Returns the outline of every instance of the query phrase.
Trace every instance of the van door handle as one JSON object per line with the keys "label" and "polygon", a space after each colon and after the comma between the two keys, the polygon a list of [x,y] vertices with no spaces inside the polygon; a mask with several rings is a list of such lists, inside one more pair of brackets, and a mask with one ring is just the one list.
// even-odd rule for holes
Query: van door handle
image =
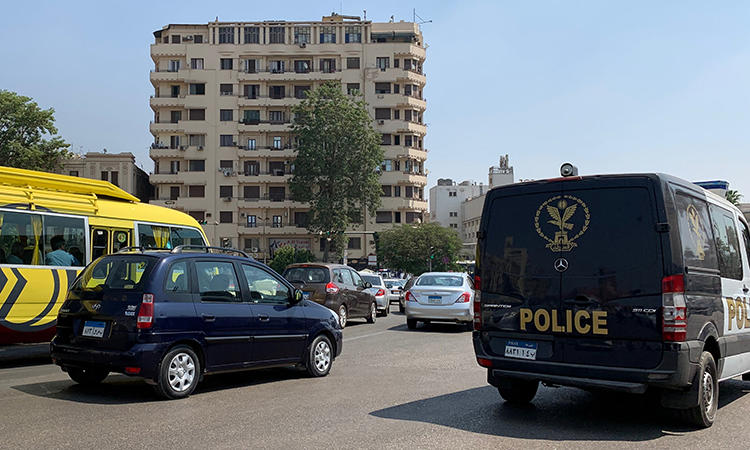
{"label": "van door handle", "polygon": [[203,314],[201,316],[204,321],[209,322],[214,322],[215,320],[215,316],[211,315]]}
{"label": "van door handle", "polygon": [[271,318],[267,315],[260,315],[259,314],[258,319],[263,322],[268,322],[270,319]]}
{"label": "van door handle", "polygon": [[746,295],[750,290],[750,287],[749,289],[746,285],[743,285],[743,291]]}

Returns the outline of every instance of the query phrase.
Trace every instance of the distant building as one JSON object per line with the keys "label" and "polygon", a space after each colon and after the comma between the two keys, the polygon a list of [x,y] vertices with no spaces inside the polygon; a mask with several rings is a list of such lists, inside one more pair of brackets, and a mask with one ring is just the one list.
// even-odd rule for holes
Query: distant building
{"label": "distant building", "polygon": [[740,209],[747,220],[750,221],[750,203],[744,203],[740,204]]}
{"label": "distant building", "polygon": [[153,187],[149,182],[149,175],[135,165],[135,156],[128,152],[119,153],[89,152],[84,155],[76,155],[71,159],[63,163],[63,167],[57,173],[68,175],[108,181],[139,198],[142,202],[147,202],[153,198]]}
{"label": "distant building", "polygon": [[434,222],[438,223],[442,226],[456,230],[460,234],[462,233],[461,226],[461,203],[470,198],[479,196],[483,194],[488,190],[488,186],[470,181],[464,181],[457,184],[451,179],[439,179],[437,185],[430,188],[429,193],[430,222]]}

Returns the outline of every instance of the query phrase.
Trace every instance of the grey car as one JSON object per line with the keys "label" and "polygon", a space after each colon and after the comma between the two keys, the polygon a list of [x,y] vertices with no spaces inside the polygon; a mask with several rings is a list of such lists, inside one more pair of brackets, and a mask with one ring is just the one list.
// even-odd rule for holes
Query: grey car
{"label": "grey car", "polygon": [[388,316],[390,305],[388,293],[384,282],[382,276],[364,272],[358,272],[364,281],[369,282],[372,286],[367,290],[375,299],[378,313],[383,316]]}
{"label": "grey car", "polygon": [[463,325],[469,330],[473,329],[473,311],[474,291],[472,281],[466,273],[446,272],[431,272],[420,275],[410,289],[406,292],[404,302],[408,329],[416,329],[418,321],[429,323],[433,321],[458,323]]}

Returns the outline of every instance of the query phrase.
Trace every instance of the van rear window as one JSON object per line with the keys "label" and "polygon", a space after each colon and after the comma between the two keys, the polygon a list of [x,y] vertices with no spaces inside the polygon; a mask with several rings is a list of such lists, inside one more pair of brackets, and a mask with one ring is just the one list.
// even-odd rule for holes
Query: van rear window
{"label": "van rear window", "polygon": [[316,267],[295,267],[287,270],[284,274],[284,278],[293,283],[303,282],[308,283],[326,283],[329,281],[328,270],[324,268]]}
{"label": "van rear window", "polygon": [[144,283],[154,264],[154,258],[143,256],[128,256],[121,255],[105,257],[87,267],[78,279],[72,289],[74,291],[97,291],[108,289],[141,290]]}

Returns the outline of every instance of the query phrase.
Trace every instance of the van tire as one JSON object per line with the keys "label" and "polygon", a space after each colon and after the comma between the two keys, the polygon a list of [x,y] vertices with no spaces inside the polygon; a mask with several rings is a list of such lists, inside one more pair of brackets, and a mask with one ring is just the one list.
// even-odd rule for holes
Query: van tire
{"label": "van tire", "polygon": [[84,386],[90,386],[100,384],[108,375],[110,372],[104,369],[70,367],[66,369],[69,376],[74,382]]}
{"label": "van tire", "polygon": [[500,395],[507,403],[517,405],[524,405],[530,403],[535,396],[537,392],[539,384],[538,380],[527,380],[508,378],[498,380],[498,391]]}
{"label": "van tire", "polygon": [[[690,408],[679,410],[679,414],[682,420],[693,425],[703,428],[708,428],[713,424],[718,407],[718,395],[719,393],[717,371],[716,365],[711,352],[703,351],[699,363],[699,369],[696,375],[695,382],[700,383],[698,386],[698,405]],[[693,390],[685,392],[685,395],[691,395]]]}
{"label": "van tire", "polygon": [[[161,397],[167,399],[178,399],[188,397],[196,388],[202,373],[200,360],[191,347],[184,345],[179,345],[169,350],[162,359],[159,365],[157,379],[154,388],[155,392]],[[179,371],[181,365],[192,366],[192,377],[187,387],[183,390],[179,390],[172,386],[170,382],[170,370],[174,376],[176,366]],[[175,362],[175,367],[172,366]]]}
{"label": "van tire", "polygon": [[330,339],[326,336],[321,334],[314,339],[308,350],[307,360],[305,364],[308,374],[312,377],[322,377],[327,375],[331,368],[333,361],[333,348]]}

